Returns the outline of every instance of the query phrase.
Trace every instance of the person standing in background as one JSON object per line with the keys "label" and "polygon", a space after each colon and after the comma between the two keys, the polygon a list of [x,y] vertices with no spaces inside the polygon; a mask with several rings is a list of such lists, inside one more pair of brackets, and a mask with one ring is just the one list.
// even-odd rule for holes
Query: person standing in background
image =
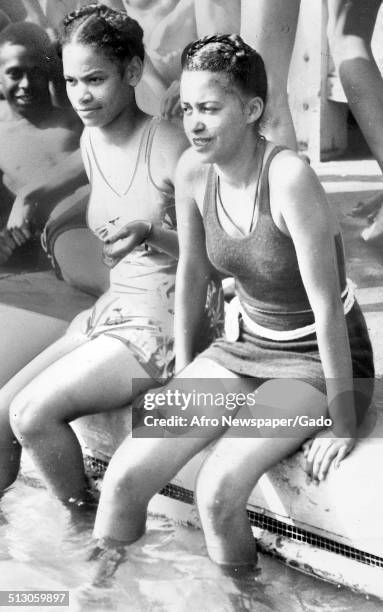
{"label": "person standing in background", "polygon": [[[331,51],[350,108],[374,156],[383,172],[383,79],[371,50],[371,42],[378,14],[381,4],[381,0],[328,0],[328,37]],[[372,215],[374,219],[372,224],[364,230],[361,235],[365,241],[373,241],[380,240],[383,235],[383,196],[379,195],[364,203],[358,204],[351,213],[355,216]]]}

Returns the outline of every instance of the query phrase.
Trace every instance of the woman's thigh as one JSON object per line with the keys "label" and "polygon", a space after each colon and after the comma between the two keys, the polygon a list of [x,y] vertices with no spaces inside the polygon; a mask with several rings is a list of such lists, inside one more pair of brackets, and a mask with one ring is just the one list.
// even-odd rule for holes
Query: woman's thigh
{"label": "woman's thigh", "polygon": [[[29,407],[40,418],[52,420],[62,420],[69,421],[86,414],[101,412],[122,407],[131,401],[133,393],[138,393],[149,388],[154,383],[126,345],[116,338],[101,336],[93,340],[80,341],[78,336],[67,336],[68,344],[77,343],[68,354],[64,354],[37,374],[23,389],[15,401],[24,409]],[[136,384],[132,383],[136,378]]]}
{"label": "woman's thigh", "polygon": [[9,406],[16,395],[20,392],[39,375],[55,362],[72,352],[87,341],[85,337],[78,334],[70,336],[65,335],[43,351],[33,359],[8,381],[0,390],[0,412],[4,411],[8,412]]}
{"label": "woman's thigh", "polygon": [[[136,477],[143,471],[148,474],[142,482],[142,490],[147,492],[148,499],[157,490],[168,483],[188,460],[212,441],[224,433],[227,427],[204,428],[203,435],[196,428],[192,431],[175,428],[172,434],[171,428],[167,431],[157,430],[157,435],[153,436],[151,431],[143,426],[134,430],[132,435],[123,442],[111,460],[108,470],[108,477],[113,475],[124,478],[124,473],[128,477],[132,472]],[[208,383],[207,389],[211,389],[219,381],[227,387],[237,384],[239,389],[243,387],[243,381],[237,376],[209,359],[197,359],[169,382],[166,386],[154,391],[165,395],[168,390],[188,393],[192,390],[198,391],[206,380]],[[167,406],[161,408],[162,416],[185,415],[188,409],[182,413],[179,406]]]}
{"label": "woman's thigh", "polygon": [[[253,429],[249,427],[243,431],[243,438],[234,437],[232,429],[227,430],[217,443],[201,469],[199,480],[203,479],[208,486],[223,484],[225,489],[230,489],[230,497],[240,503],[246,501],[260,476],[280,461],[298,449],[306,439],[313,436],[322,427],[307,420],[327,416],[327,401],[325,395],[305,382],[281,379],[266,382],[256,390],[257,404],[245,410],[241,409],[237,415],[238,420],[243,414],[260,419],[276,419],[272,425]],[[312,425],[306,426],[306,422]]]}

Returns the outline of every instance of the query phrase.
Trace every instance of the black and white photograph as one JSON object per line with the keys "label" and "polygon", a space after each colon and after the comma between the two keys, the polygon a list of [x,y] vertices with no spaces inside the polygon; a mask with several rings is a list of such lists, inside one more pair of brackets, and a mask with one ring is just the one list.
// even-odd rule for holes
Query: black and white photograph
{"label": "black and white photograph", "polygon": [[17,608],[85,612],[380,612],[383,600],[383,2],[373,0],[0,0],[0,611]]}

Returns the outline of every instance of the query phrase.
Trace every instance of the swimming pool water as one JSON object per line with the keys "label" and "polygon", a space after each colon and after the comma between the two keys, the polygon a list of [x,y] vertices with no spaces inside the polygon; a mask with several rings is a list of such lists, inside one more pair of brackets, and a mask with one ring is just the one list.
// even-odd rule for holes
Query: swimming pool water
{"label": "swimming pool water", "polygon": [[[1,500],[0,525],[0,590],[70,590],[70,606],[65,608],[45,606],[28,608],[32,610],[61,610],[98,612],[112,610],[118,612],[241,612],[246,610],[260,612],[272,611],[281,612],[347,612],[351,611],[380,612],[383,608],[383,602],[379,602],[323,582],[292,569],[272,557],[260,555],[260,573],[251,579],[234,582],[220,571],[207,557],[202,531],[175,524],[166,518],[149,516],[147,534],[137,543],[131,546],[126,559],[120,566],[111,585],[102,589],[91,586],[97,570],[97,561],[87,561],[93,546],[91,534],[92,516],[74,523],[67,510],[45,490],[36,478],[20,478]],[[1,607],[0,611],[16,609]]]}

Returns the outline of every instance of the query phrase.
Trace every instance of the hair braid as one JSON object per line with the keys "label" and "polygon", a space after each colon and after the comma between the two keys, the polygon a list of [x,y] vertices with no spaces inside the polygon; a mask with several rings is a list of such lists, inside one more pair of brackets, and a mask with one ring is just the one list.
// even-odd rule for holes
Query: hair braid
{"label": "hair braid", "polygon": [[74,42],[81,44],[93,46],[103,52],[114,61],[122,62],[137,55],[142,61],[144,57],[143,31],[139,24],[124,11],[114,10],[103,4],[94,3],[80,8],[69,13],[63,20],[63,30],[61,36],[61,46]]}
{"label": "hair braid", "polygon": [[254,96],[259,96],[265,103],[267,94],[267,78],[264,63],[261,56],[237,34],[214,34],[190,43],[183,51],[181,59],[182,69],[188,71],[206,70],[213,72],[225,72],[244,93]]}

